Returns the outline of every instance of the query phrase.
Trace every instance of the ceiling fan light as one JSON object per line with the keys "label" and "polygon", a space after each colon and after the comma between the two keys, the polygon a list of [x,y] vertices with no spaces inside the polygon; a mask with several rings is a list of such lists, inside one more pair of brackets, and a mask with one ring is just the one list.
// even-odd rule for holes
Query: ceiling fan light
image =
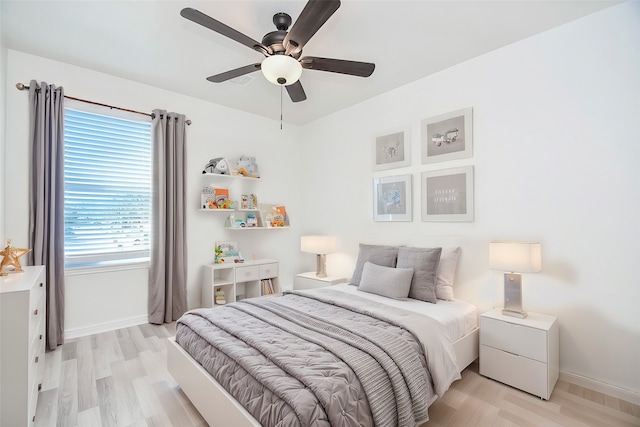
{"label": "ceiling fan light", "polygon": [[278,85],[291,85],[298,81],[302,73],[302,66],[297,60],[290,56],[281,54],[277,54],[266,57],[262,62],[261,69],[265,77],[272,83]]}

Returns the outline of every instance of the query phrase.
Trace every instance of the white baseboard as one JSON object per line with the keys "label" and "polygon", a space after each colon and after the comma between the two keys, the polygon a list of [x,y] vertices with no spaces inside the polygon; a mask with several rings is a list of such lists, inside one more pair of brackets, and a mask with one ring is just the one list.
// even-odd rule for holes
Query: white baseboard
{"label": "white baseboard", "polygon": [[604,383],[572,373],[561,371],[558,379],[583,387],[623,400],[640,406],[640,394],[636,392],[628,390],[615,386]]}
{"label": "white baseboard", "polygon": [[65,329],[64,336],[65,339],[72,339],[86,336],[99,333],[106,332],[138,325],[148,323],[148,316],[139,316],[122,319],[116,321],[93,325],[85,327],[69,329]]}

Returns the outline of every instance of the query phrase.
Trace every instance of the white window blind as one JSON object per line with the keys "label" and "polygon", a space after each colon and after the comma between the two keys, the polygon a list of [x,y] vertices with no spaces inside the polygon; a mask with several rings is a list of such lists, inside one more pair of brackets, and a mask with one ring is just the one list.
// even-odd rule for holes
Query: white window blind
{"label": "white window blind", "polygon": [[65,108],[64,148],[64,178],[65,186],[64,197],[65,219],[65,267],[69,268],[85,266],[107,265],[127,261],[145,260],[149,258],[151,219],[151,125],[149,121],[137,121]]}

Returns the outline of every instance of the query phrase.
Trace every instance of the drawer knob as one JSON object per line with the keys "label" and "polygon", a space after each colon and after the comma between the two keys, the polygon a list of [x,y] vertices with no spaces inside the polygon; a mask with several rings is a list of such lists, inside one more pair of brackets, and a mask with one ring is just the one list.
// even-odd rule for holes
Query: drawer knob
{"label": "drawer knob", "polygon": [[36,356],[35,359],[35,363],[38,363],[39,359],[39,356]]}
{"label": "drawer knob", "polygon": [[43,283],[41,283],[40,282],[39,287],[43,287]]}
{"label": "drawer knob", "polygon": [[36,308],[34,311],[34,315],[38,315],[38,311]]}
{"label": "drawer knob", "polygon": [[43,336],[41,333],[39,336],[40,341],[41,339],[42,341]]}
{"label": "drawer knob", "polygon": [[38,391],[41,391],[42,387],[42,386],[41,382],[39,385],[38,383]]}

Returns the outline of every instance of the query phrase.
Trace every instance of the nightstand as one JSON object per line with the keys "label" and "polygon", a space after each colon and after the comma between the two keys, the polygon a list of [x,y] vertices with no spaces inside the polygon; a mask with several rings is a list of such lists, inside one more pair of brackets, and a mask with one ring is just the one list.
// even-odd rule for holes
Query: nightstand
{"label": "nightstand", "polygon": [[316,276],[316,272],[307,272],[298,274],[294,278],[293,290],[304,290],[325,287],[336,284],[346,282],[346,279],[344,278],[334,276],[320,277]]}
{"label": "nightstand", "polygon": [[529,312],[527,318],[521,319],[502,315],[501,309],[495,309],[480,315],[480,374],[548,400],[558,379],[559,373],[559,340],[557,317]]}

